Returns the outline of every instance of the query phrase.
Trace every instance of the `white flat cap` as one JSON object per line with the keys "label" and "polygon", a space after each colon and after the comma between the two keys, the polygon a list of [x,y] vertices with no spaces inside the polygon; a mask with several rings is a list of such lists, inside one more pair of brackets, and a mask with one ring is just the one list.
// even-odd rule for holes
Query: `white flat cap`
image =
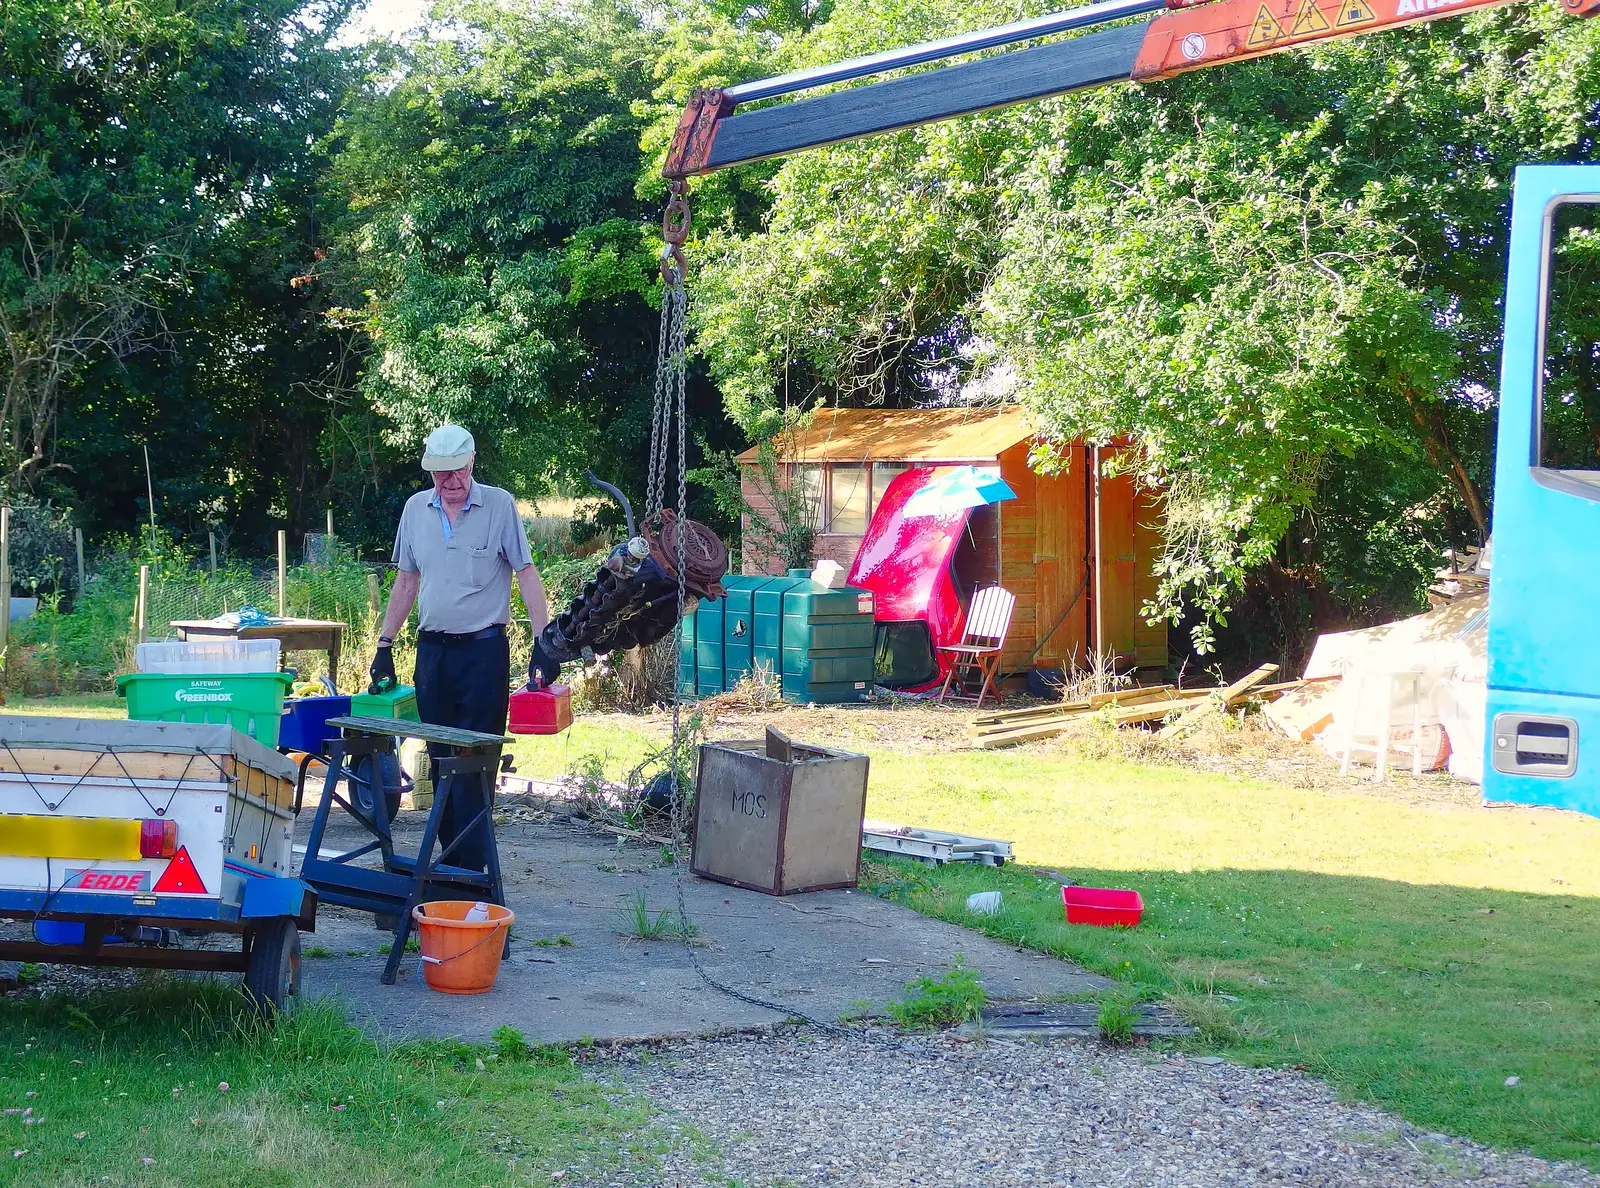
{"label": "white flat cap", "polygon": [[425,451],[421,461],[422,468],[429,471],[449,471],[462,468],[472,460],[475,452],[475,443],[471,434],[460,425],[447,424],[439,427],[430,434],[425,443]]}

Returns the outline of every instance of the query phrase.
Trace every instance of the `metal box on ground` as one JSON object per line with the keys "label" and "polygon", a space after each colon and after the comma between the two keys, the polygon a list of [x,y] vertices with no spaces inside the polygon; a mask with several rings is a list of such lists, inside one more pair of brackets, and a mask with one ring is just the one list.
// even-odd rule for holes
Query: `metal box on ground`
{"label": "metal box on ground", "polygon": [[869,762],[866,756],[794,743],[769,730],[769,742],[710,742],[701,746],[695,806],[695,830],[691,869],[696,875],[775,895],[855,885],[859,876],[862,826]]}
{"label": "metal box on ground", "polygon": [[125,675],[116,679],[116,693],[126,699],[129,720],[147,721],[224,724],[271,748],[277,745],[286,694],[294,679],[286,673],[224,673],[203,675],[142,673]]}

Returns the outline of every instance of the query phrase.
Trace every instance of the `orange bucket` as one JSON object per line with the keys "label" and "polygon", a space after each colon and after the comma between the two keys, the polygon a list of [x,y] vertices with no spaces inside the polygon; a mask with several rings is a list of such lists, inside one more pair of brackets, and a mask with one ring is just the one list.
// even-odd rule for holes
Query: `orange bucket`
{"label": "orange bucket", "polygon": [[424,982],[433,990],[453,994],[474,994],[488,992],[495,983],[501,963],[506,934],[515,919],[513,912],[500,905],[467,901],[435,901],[415,906],[412,915],[418,929]]}

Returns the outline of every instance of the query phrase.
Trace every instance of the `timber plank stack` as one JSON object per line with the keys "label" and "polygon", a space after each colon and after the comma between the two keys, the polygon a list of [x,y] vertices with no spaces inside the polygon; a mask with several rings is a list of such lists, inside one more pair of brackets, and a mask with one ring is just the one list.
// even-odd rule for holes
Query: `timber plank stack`
{"label": "timber plank stack", "polygon": [[1266,684],[1278,667],[1267,663],[1229,686],[1180,690],[1170,685],[1123,689],[1094,695],[1089,698],[1010,711],[993,711],[975,716],[968,724],[969,743],[977,749],[993,749],[1046,739],[1061,734],[1076,723],[1105,713],[1118,727],[1169,720],[1159,733],[1162,738],[1183,737],[1214,714],[1227,711],[1250,699],[1271,700],[1305,683],[1301,681]]}

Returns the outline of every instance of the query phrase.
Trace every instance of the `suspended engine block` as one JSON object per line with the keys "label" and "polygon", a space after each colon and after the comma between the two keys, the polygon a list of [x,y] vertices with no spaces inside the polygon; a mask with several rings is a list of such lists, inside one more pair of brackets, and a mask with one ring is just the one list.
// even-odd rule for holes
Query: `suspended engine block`
{"label": "suspended engine block", "polygon": [[[680,521],[670,509],[646,520],[640,532],[612,549],[576,598],[547,625],[539,640],[547,656],[561,663],[659,641],[671,633],[679,619],[678,532]],[[700,599],[717,599],[726,593],[719,580],[727,573],[728,549],[714,531],[697,521],[683,519],[684,613],[691,613]]]}

